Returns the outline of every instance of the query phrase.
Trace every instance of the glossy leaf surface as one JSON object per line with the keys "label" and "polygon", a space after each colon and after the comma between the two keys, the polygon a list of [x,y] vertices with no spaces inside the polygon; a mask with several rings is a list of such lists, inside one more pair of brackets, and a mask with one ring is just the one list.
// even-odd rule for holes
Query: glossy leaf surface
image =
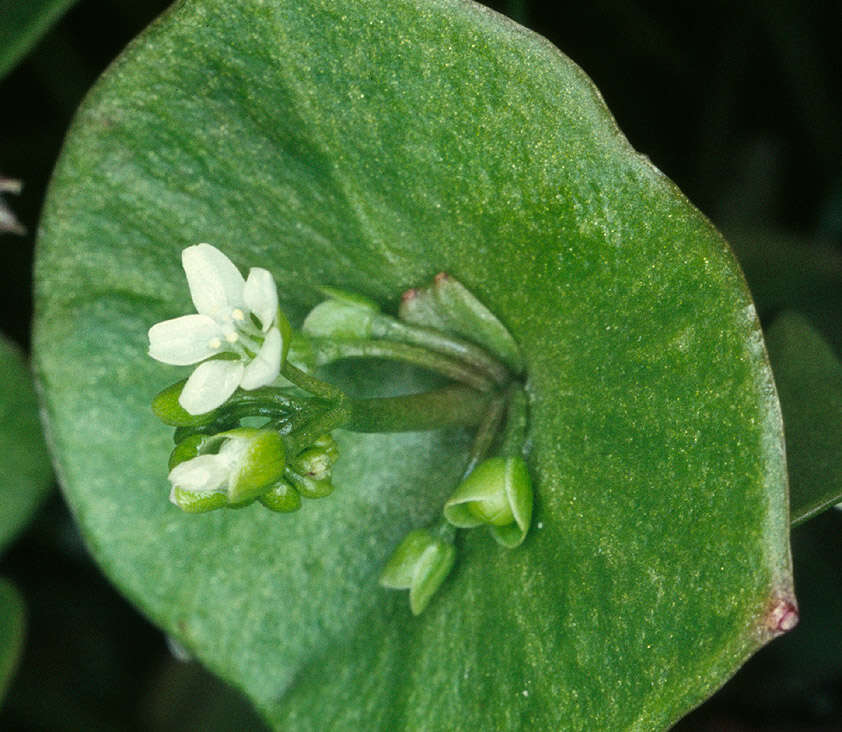
{"label": "glossy leaf surface", "polygon": [[[277,727],[300,729],[615,729],[665,727],[709,694],[777,630],[781,609],[792,608],[785,473],[779,408],[754,310],[734,259],[716,231],[650,163],[630,148],[585,74],[545,41],[477,5],[449,0],[265,2],[196,1],[179,5],[129,48],[83,104],[58,167],[45,216],[37,272],[37,357],[66,494],[100,563],[124,592],[217,672],[243,688]],[[148,409],[153,394],[185,373],[146,358],[146,330],[152,323],[190,310],[178,253],[196,241],[211,241],[241,267],[266,266],[279,283],[281,306],[298,326],[322,284],[361,293],[394,312],[402,292],[446,271],[463,283],[511,331],[523,354],[530,406],[529,457],[536,498],[531,532],[518,550],[501,549],[484,530],[464,534],[455,569],[421,616],[412,618],[404,595],[379,589],[376,578],[405,533],[435,517],[457,481],[470,437],[464,432],[369,435],[340,434],[333,495],[285,517],[259,507],[188,517],[167,503],[166,465],[170,436]],[[420,388],[417,375],[392,367],[355,363],[332,372],[354,394],[395,393]]]}

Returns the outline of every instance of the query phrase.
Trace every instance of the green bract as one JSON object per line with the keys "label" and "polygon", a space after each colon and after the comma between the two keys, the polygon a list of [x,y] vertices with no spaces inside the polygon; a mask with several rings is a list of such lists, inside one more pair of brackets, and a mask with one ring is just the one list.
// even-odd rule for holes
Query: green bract
{"label": "green bract", "polygon": [[[714,228],[651,163],[629,146],[585,74],[544,40],[479,6],[460,0],[194,0],[176,5],[117,60],[81,107],[54,176],[42,223],[37,268],[35,355],[63,489],[100,564],[127,596],[211,668],[249,695],[273,725],[285,729],[654,729],[667,727],[721,685],[750,655],[791,622],[794,613],[781,419],[758,321],[735,260]],[[165,462],[171,437],[149,409],[149,400],[173,380],[146,356],[146,332],[153,323],[192,310],[177,261],[183,247],[211,240],[241,266],[262,266],[276,278],[282,311],[299,327],[326,284],[362,294],[385,306],[443,271],[459,280],[504,325],[520,349],[529,413],[525,447],[536,498],[529,538],[516,551],[500,551],[485,530],[460,535],[458,564],[420,617],[412,618],[403,596],[377,587],[379,573],[408,530],[433,522],[465,467],[471,436],[462,430],[362,435],[336,431],[342,456],[333,470],[334,495],[289,518],[255,507],[188,517],[168,504]],[[356,361],[331,366],[331,378],[353,396],[405,394],[432,385],[413,370]]]}
{"label": "green bract", "polygon": [[471,528],[485,524],[489,526],[491,533],[500,544],[512,548],[522,543],[529,529],[532,512],[533,492],[528,469],[522,457],[495,457],[486,460],[476,467],[466,479],[462,481],[445,505],[444,514],[449,522],[460,528]]}
{"label": "green bract", "polygon": [[408,589],[411,612],[416,616],[422,613],[453,567],[456,555],[455,547],[450,543],[434,536],[430,530],[418,529],[410,532],[396,549],[390,558],[380,577],[380,584],[389,589]]}

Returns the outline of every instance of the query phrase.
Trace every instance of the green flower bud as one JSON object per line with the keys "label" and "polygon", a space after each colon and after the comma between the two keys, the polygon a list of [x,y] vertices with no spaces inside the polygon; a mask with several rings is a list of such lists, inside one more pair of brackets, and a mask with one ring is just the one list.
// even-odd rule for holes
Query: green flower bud
{"label": "green flower bud", "polygon": [[396,549],[380,576],[380,585],[390,589],[409,589],[410,609],[414,615],[419,615],[426,607],[449,573],[455,561],[455,549],[453,545],[435,536],[428,529],[418,529],[410,532]]}
{"label": "green flower bud", "polygon": [[[190,511],[210,510],[225,505],[236,507],[250,503],[267,490],[283,476],[285,461],[284,443],[276,431],[250,428],[240,428],[209,436],[195,435],[187,438],[175,448],[171,457],[171,469],[168,477],[173,487],[170,498],[176,505]],[[204,500],[216,495],[224,496],[224,503],[216,498],[209,502]]]}
{"label": "green flower bud", "polygon": [[325,497],[329,495],[334,491],[334,487],[330,479],[325,478],[321,479],[315,479],[305,475],[302,475],[292,470],[286,470],[284,476],[291,483],[303,498],[312,499],[316,499]]}
{"label": "green flower bud", "polygon": [[330,435],[323,435],[308,448],[299,453],[290,463],[291,467],[299,474],[317,481],[329,479],[332,471],[332,467],[338,457],[338,449],[334,440]]}
{"label": "green flower bud", "polygon": [[369,338],[372,334],[372,325],[380,310],[375,303],[367,298],[330,288],[323,288],[323,292],[331,298],[316,306],[307,316],[302,326],[302,330],[308,337],[323,338]]}
{"label": "green flower bud", "polygon": [[498,543],[510,548],[517,546],[524,540],[530,524],[533,498],[531,480],[524,460],[518,456],[510,457],[493,457],[482,462],[457,488],[444,507],[444,515],[451,524],[461,528],[470,528],[484,524],[489,525],[492,535]]}
{"label": "green flower bud", "polygon": [[178,400],[187,380],[182,380],[164,389],[155,396],[152,401],[152,411],[161,421],[168,425],[177,427],[184,426],[200,426],[214,421],[218,413],[217,409],[203,414],[195,415],[189,413],[179,404]]}
{"label": "green flower bud", "polygon": [[332,465],[329,455],[324,451],[317,448],[308,448],[295,457],[291,464],[295,471],[304,476],[317,480],[322,480],[330,477]]}
{"label": "green flower bud", "polygon": [[292,485],[287,480],[283,479],[279,481],[266,492],[259,497],[260,502],[269,509],[277,512],[286,513],[290,513],[299,510],[301,506],[301,496]]}
{"label": "green flower bud", "polygon": [[320,436],[312,445],[312,447],[323,449],[327,453],[330,458],[332,463],[335,463],[339,456],[339,451],[338,446],[331,434],[327,433]]}

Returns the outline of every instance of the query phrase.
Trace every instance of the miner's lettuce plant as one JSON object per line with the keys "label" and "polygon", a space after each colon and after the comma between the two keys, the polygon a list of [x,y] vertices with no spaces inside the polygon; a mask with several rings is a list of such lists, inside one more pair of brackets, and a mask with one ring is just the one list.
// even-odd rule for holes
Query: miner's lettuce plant
{"label": "miner's lettuce plant", "polygon": [[[789,557],[787,486],[781,413],[757,317],[739,269],[723,238],[665,177],[627,144],[588,77],[546,41],[478,5],[450,0],[191,1],[176,4],[118,59],[80,108],[54,176],[40,234],[37,273],[35,351],[54,452],[66,495],[104,571],[145,613],[219,675],[244,690],[274,727],[289,729],[649,729],[667,727],[717,689],[752,653],[798,620]],[[212,296],[187,273],[197,315],[149,334],[150,326],[191,310],[179,262],[182,251],[209,240],[238,268],[260,268]],[[270,471],[246,485],[251,441],[267,428],[276,434]],[[321,461],[331,489],[295,482]],[[364,404],[365,431],[338,407]],[[478,456],[475,446],[487,422],[490,448]],[[194,378],[196,400],[180,398]],[[444,342],[469,344],[457,354]]]}

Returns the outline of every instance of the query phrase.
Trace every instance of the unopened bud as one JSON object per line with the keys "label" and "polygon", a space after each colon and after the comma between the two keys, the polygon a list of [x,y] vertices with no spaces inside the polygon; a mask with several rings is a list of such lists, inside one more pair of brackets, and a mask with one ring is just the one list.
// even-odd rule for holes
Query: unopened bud
{"label": "unopened bud", "polygon": [[420,614],[426,607],[449,573],[455,561],[455,549],[452,544],[436,537],[428,529],[418,529],[410,532],[394,552],[380,576],[380,585],[390,589],[409,589],[410,609],[414,615]]}
{"label": "unopened bud", "polygon": [[284,513],[290,513],[299,510],[301,506],[301,497],[294,487],[286,479],[282,479],[259,497],[259,501],[266,507],[274,511]]}
{"label": "unopened bud", "polygon": [[451,524],[461,528],[471,528],[484,524],[488,525],[495,540],[506,547],[513,548],[523,541],[530,526],[533,498],[531,481],[525,461],[518,456],[508,457],[493,457],[482,462],[457,488],[444,507],[444,515]]}

